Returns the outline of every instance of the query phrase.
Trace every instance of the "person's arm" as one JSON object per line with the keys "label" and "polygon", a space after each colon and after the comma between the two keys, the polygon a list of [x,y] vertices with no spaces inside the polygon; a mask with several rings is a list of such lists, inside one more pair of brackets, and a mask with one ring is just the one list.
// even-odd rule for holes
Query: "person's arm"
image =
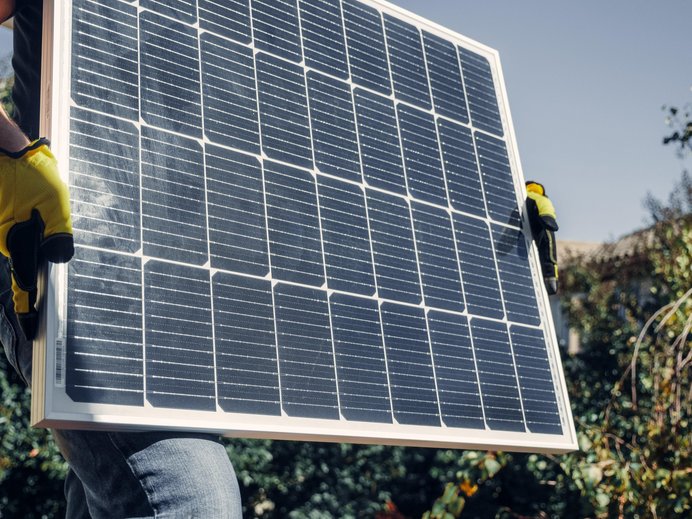
{"label": "person's arm", "polygon": [[57,165],[45,139],[30,142],[0,106],[0,254],[10,259],[14,309],[26,340],[34,340],[38,326],[38,316],[36,308],[37,294],[37,280],[40,257],[56,263],[61,263],[71,260],[74,250],[68,190],[58,174]]}
{"label": "person's arm", "polygon": [[29,145],[29,140],[14,122],[9,117],[1,105],[0,106],[0,149],[13,153],[15,153],[25,148]]}
{"label": "person's arm", "polygon": [[15,0],[0,0],[0,23],[2,23],[8,19],[13,15],[15,6]]}

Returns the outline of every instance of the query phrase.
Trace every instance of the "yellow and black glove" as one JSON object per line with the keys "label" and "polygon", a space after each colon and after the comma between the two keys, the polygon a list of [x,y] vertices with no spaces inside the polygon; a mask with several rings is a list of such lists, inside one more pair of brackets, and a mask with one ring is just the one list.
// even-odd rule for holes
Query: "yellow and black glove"
{"label": "yellow and black glove", "polygon": [[526,184],[527,194],[527,208],[533,236],[536,242],[544,278],[545,285],[549,295],[555,295],[558,290],[558,266],[556,244],[554,233],[559,229],[555,209],[551,201],[546,195],[542,184],[529,180]]}
{"label": "yellow and black glove", "polygon": [[38,315],[36,309],[38,269],[43,258],[55,263],[64,263],[72,258],[74,251],[68,189],[59,176],[56,160],[50,151],[46,140],[37,140],[20,152],[12,153],[0,150],[0,253],[10,259],[14,306],[22,330],[27,340],[34,340],[38,326]]}

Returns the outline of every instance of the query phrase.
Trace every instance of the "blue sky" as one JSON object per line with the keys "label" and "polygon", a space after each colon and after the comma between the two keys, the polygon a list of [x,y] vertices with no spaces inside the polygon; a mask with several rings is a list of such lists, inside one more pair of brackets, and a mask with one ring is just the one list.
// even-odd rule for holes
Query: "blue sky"
{"label": "blue sky", "polygon": [[[526,176],[544,182],[556,206],[561,226],[560,239],[598,241],[613,239],[644,226],[646,214],[641,202],[649,191],[660,197],[666,197],[683,168],[692,166],[690,157],[684,164],[677,158],[673,149],[660,144],[666,130],[662,105],[692,102],[692,68],[690,64],[692,2],[685,0],[581,0],[394,0],[397,5],[497,49],[500,53],[524,172]],[[8,30],[0,31],[0,56],[12,48]]]}
{"label": "blue sky", "polygon": [[641,201],[649,191],[660,197],[667,197],[683,168],[692,166],[692,158],[685,164],[677,158],[673,149],[660,145],[666,130],[661,105],[692,102],[692,70],[689,52],[692,47],[692,2],[684,0],[580,0],[396,0],[396,4],[498,50],[500,54],[524,173],[528,177],[543,181],[556,206],[561,226],[560,239],[599,241],[612,239],[644,226],[646,214]]}

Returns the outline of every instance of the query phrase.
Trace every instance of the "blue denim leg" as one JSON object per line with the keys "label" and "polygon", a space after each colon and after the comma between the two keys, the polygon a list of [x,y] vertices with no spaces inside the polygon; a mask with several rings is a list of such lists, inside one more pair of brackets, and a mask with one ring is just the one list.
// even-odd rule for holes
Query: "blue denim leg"
{"label": "blue denim leg", "polygon": [[0,255],[0,337],[6,357],[11,365],[26,384],[30,385],[32,366],[32,344],[26,341],[21,331],[15,313],[11,285],[11,276],[9,262],[5,257]]}
{"label": "blue denim leg", "polygon": [[[240,494],[236,476],[224,448],[214,436],[165,432],[119,433],[56,430],[52,433],[76,476],[74,483],[81,483],[90,515],[94,519],[140,518],[173,519],[199,518],[238,519],[242,517]],[[66,483],[66,493],[78,498],[79,487],[72,490],[69,479]],[[80,508],[71,504],[75,519],[82,519]]]}
{"label": "blue denim leg", "polygon": [[[242,517],[239,487],[233,468],[225,450],[216,437],[209,435],[173,432],[128,433],[54,430],[52,435],[71,468],[65,483],[65,493],[67,500],[67,519],[238,519]],[[0,339],[9,362],[27,384],[31,382],[32,344],[23,339],[14,313],[9,266],[4,257],[0,256]]]}

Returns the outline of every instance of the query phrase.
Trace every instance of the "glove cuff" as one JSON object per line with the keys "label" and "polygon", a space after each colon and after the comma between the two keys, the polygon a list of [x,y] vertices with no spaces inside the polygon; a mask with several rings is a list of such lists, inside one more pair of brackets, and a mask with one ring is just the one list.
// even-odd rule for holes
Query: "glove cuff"
{"label": "glove cuff", "polygon": [[50,141],[46,138],[41,138],[32,142],[27,146],[21,150],[15,152],[11,152],[4,149],[0,147],[0,154],[3,154],[11,158],[16,159],[21,158],[29,152],[37,149],[44,145],[50,147]]}

